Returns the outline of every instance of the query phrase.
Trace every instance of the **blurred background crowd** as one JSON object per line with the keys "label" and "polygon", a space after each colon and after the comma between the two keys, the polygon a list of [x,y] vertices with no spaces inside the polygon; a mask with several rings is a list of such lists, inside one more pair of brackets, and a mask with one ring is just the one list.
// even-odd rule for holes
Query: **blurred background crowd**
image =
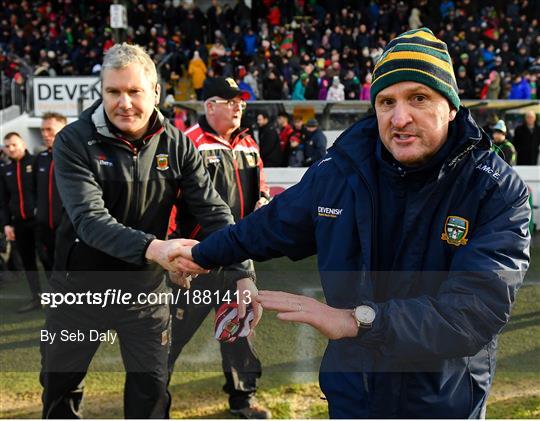
{"label": "blurred background crowd", "polygon": [[[129,27],[123,38],[145,46],[159,65],[162,79],[167,83],[167,94],[178,100],[201,98],[205,79],[214,75],[233,76],[251,95],[251,99],[335,100],[368,99],[373,66],[388,40],[405,30],[428,26],[449,45],[461,97],[467,99],[536,99],[540,59],[540,2],[532,0],[253,0],[247,5],[244,0],[182,2],[178,0],[154,1],[126,0]],[[110,0],[2,1],[0,9],[0,71],[4,73],[4,82],[23,85],[28,76],[84,75],[99,74],[103,54],[115,43],[109,20]]]}

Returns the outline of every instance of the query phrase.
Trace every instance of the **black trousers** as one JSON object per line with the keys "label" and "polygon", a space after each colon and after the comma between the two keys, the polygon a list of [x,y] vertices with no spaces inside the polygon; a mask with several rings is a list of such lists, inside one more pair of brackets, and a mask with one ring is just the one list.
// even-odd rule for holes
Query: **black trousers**
{"label": "black trousers", "polygon": [[[90,363],[101,342],[89,340],[90,329],[105,332],[109,329],[114,329],[117,333],[126,374],[124,393],[124,418],[169,418],[170,398],[167,391],[167,358],[169,347],[169,324],[170,316],[168,304],[142,307],[126,306],[110,306],[103,308],[96,305],[64,305],[54,309],[47,307],[45,331],[56,335],[54,342],[41,340],[42,367],[40,381],[43,387],[43,418],[82,418],[83,381]],[[61,341],[61,331],[72,333],[83,332],[84,340]]]}
{"label": "black trousers", "polygon": [[[229,404],[231,409],[241,409],[249,406],[257,388],[257,380],[261,375],[261,364],[255,352],[251,338],[240,338],[232,343],[220,343],[220,348],[222,359],[222,366],[226,382],[222,389],[229,395]],[[209,304],[194,305],[191,301],[188,306],[184,299],[183,302],[171,304],[171,346],[169,356],[169,382],[174,370],[175,363],[185,346],[191,339],[212,309],[217,310],[222,303],[213,302]],[[222,284],[217,275],[210,274],[200,276],[192,282],[192,290],[196,289],[216,291]],[[179,297],[186,297],[181,293]],[[209,335],[214,334],[209,331]],[[174,293],[176,297],[176,289]]]}
{"label": "black trousers", "polygon": [[47,274],[47,279],[49,279],[54,263],[55,237],[56,231],[52,229],[46,224],[37,223],[36,226],[36,241],[37,245],[38,255]]}
{"label": "black trousers", "polygon": [[35,225],[33,220],[26,220],[24,221],[18,221],[13,223],[16,241],[14,243],[22,261],[25,273],[30,290],[33,299],[37,299],[41,289],[39,281],[39,276],[37,271],[36,256]]}

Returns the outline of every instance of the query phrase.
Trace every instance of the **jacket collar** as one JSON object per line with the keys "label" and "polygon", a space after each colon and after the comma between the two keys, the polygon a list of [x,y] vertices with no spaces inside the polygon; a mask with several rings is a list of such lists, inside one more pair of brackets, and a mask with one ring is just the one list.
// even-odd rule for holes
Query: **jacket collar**
{"label": "jacket collar", "polygon": [[[375,158],[377,144],[380,143],[376,115],[372,115],[364,118],[344,132],[336,141],[329,152],[336,163],[338,169],[347,180],[355,194],[362,194],[363,189],[366,189],[371,200],[367,203],[363,195],[357,202],[357,227],[360,235],[361,247],[366,252],[362,254],[362,262],[365,269],[370,271],[377,261],[377,233],[373,230],[377,225],[377,195],[376,191],[377,183],[377,162]],[[451,151],[442,166],[439,177],[447,170],[449,171],[476,148],[489,149],[490,141],[486,134],[479,128],[472,118],[469,111],[462,107],[456,117],[452,133],[457,138],[457,144]],[[372,224],[366,224],[361,221],[372,221]],[[371,206],[366,206],[369,202]]]}
{"label": "jacket collar", "polygon": [[[373,114],[362,119],[347,130],[337,139],[331,149],[337,150],[339,158],[345,159],[365,176],[367,180],[372,180],[373,158],[376,153],[377,146],[380,141],[377,124],[376,115]],[[451,151],[446,151],[447,157],[442,164],[439,177],[451,170],[474,149],[483,149],[490,150],[491,142],[488,136],[475,122],[469,110],[462,106],[450,126],[450,134],[453,138]]]}
{"label": "jacket collar", "polygon": [[199,118],[198,123],[201,129],[206,133],[211,135],[218,141],[230,147],[233,146],[237,139],[241,139],[248,130],[247,128],[239,128],[232,132],[230,137],[230,141],[226,140],[215,131],[209,124],[205,116],[204,115]]}
{"label": "jacket collar", "polygon": [[[121,131],[117,131],[114,126],[106,116],[103,104],[100,100],[97,104],[93,104],[97,107],[92,107],[90,116],[92,122],[96,128],[96,130],[100,135],[111,138],[117,138],[121,137]],[[153,134],[164,126],[164,116],[156,109],[150,118],[154,123],[150,125],[148,130],[142,138],[146,137]]]}
{"label": "jacket collar", "polygon": [[21,163],[26,160],[30,157],[30,153],[26,148],[24,154],[19,160],[9,158],[9,163],[16,164],[17,162],[21,162]]}

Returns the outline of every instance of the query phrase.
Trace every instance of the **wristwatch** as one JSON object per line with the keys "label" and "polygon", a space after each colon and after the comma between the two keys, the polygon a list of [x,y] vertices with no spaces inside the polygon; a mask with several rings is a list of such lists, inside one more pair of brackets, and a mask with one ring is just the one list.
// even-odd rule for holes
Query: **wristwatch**
{"label": "wristwatch", "polygon": [[354,308],[352,314],[356,322],[359,329],[371,328],[374,320],[376,316],[376,312],[371,306],[367,305],[361,305]]}

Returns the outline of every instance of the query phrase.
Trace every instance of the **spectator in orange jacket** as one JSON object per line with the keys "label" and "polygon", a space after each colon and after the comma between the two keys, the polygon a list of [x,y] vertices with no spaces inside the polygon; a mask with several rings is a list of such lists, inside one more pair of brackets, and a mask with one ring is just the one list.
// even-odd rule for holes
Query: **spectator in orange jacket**
{"label": "spectator in orange jacket", "polygon": [[194,89],[198,100],[202,100],[202,94],[204,82],[206,78],[207,69],[206,65],[202,59],[201,59],[198,51],[194,51],[193,56],[189,63],[188,70],[188,74],[190,75],[193,89]]}

